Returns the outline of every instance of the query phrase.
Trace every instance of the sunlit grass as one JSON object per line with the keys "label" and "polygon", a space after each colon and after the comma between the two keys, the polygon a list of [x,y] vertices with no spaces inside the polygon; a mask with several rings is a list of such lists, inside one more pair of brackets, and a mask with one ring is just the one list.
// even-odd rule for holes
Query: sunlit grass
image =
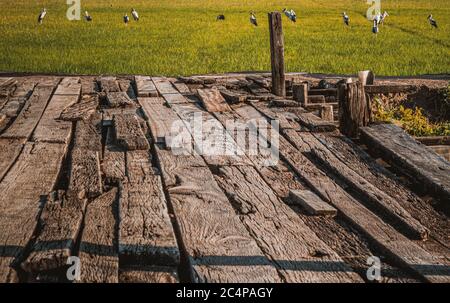
{"label": "sunlit grass", "polygon": [[[368,6],[364,0],[311,1],[227,0],[111,0],[81,0],[83,11],[88,10],[95,20],[91,23],[80,21],[70,21],[66,19],[67,4],[60,0],[40,1],[18,0],[14,1],[0,0],[2,15],[0,19],[0,71],[77,73],[88,74],[125,74],[180,75],[242,71],[266,71],[270,69],[269,35],[267,17],[267,12],[288,7],[297,11],[299,20],[295,25],[283,17],[287,71],[297,71],[348,74],[364,69],[372,69],[378,75],[409,75],[433,73],[448,73],[450,69],[450,0],[425,1],[417,0],[382,0],[383,8],[391,13],[387,23],[376,38],[371,32],[371,25],[364,16]],[[129,14],[132,6],[141,14],[141,20],[125,26],[121,20],[125,13]],[[48,13],[43,25],[37,26],[37,15],[42,7],[47,7]],[[256,29],[249,24],[249,10],[256,11],[260,26]],[[426,18],[431,11],[441,27],[434,31],[429,25]],[[344,10],[351,16],[351,27],[344,27],[340,15]],[[216,22],[215,17],[222,12],[226,17],[225,22]]]}

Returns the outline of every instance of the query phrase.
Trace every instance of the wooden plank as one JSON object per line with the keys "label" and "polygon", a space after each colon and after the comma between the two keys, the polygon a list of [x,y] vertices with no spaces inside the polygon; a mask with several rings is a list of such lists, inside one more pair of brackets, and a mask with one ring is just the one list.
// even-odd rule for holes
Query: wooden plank
{"label": "wooden plank", "polygon": [[81,92],[82,96],[87,95],[91,95],[95,94],[99,92],[99,88],[97,82],[94,77],[87,77],[83,76],[85,77],[81,77],[80,81],[81,85]]}
{"label": "wooden plank", "polygon": [[172,104],[180,104],[189,103],[189,100],[181,94],[177,93],[173,94],[164,94],[163,97],[166,102],[171,105]]}
{"label": "wooden plank", "polygon": [[302,206],[306,211],[312,215],[316,215],[335,216],[337,215],[337,210],[333,207],[324,201],[311,191],[307,190],[292,190],[289,192],[289,196],[293,202],[294,201]]}
{"label": "wooden plank", "polygon": [[356,282],[361,281],[360,277],[347,266],[337,254],[317,237],[305,224],[295,212],[280,200],[270,188],[268,184],[264,182],[256,170],[252,167],[245,166],[231,167],[219,167],[219,172],[216,176],[216,180],[227,195],[246,226],[251,232],[264,253],[275,263],[280,274],[285,282]]}
{"label": "wooden plank", "polygon": [[180,93],[183,95],[190,95],[191,93],[191,92],[188,86],[181,80],[177,79],[171,79],[173,78],[169,79],[171,82],[175,87],[178,91]]}
{"label": "wooden plank", "polygon": [[244,102],[247,100],[247,95],[238,93],[225,89],[221,89],[220,92],[226,101],[231,104],[243,103]]}
{"label": "wooden plank", "polygon": [[137,266],[133,267],[124,269],[121,268],[119,274],[119,282],[122,283],[179,283],[178,274],[176,268],[172,267],[162,266]]}
{"label": "wooden plank", "polygon": [[122,147],[126,150],[148,150],[150,146],[147,139],[144,134],[141,128],[138,120],[135,114],[118,114],[114,115],[113,122],[115,133],[115,144],[120,147]]}
{"label": "wooden plank", "polygon": [[320,95],[327,96],[332,96],[336,97],[337,95],[337,89],[335,88],[329,88],[327,89],[312,89],[308,90],[308,96]]}
{"label": "wooden plank", "polygon": [[148,121],[151,131],[153,139],[155,143],[161,143],[165,144],[166,148],[170,147],[171,143],[171,138],[172,126],[176,123],[179,125],[183,125],[183,123],[178,117],[175,112],[169,108],[164,104],[164,99],[160,98],[138,98],[138,101],[141,106],[145,116]]}
{"label": "wooden plank", "polygon": [[336,130],[336,125],[333,123],[329,121],[325,121],[318,117],[312,113],[299,113],[296,115],[299,123],[314,132],[328,132]]}
{"label": "wooden plank", "polygon": [[285,97],[286,95],[285,75],[284,56],[284,38],[282,26],[282,18],[280,12],[272,12],[268,14],[269,18],[270,41],[271,59],[272,83],[272,93],[278,96]]}
{"label": "wooden plank", "polygon": [[34,129],[38,123],[46,107],[52,93],[54,87],[38,85],[33,92],[26,105],[24,106],[19,115],[14,122],[0,137],[3,138],[24,138],[28,139],[31,135]]}
{"label": "wooden plank", "polygon": [[325,104],[321,106],[320,111],[320,116],[322,120],[327,121],[333,122],[334,120],[334,116],[333,105],[331,104]]}
{"label": "wooden plank", "polygon": [[[183,157],[173,155],[171,151],[165,151],[156,146],[158,160],[174,211],[177,224],[179,228],[184,250],[189,263],[191,279],[198,282],[281,282],[278,273],[261,251],[255,241],[249,234],[232,207],[230,203],[215,181],[213,176],[205,163],[200,162],[200,166],[194,166]],[[254,264],[251,266],[240,266],[245,264]],[[176,183],[169,185],[170,180]]]}
{"label": "wooden plank", "polygon": [[304,83],[299,83],[301,84],[293,84],[292,89],[293,95],[293,99],[298,102],[304,105],[306,105],[308,102],[308,84]]}
{"label": "wooden plank", "polygon": [[427,137],[414,137],[415,140],[423,144],[428,146],[439,145],[450,145],[450,136],[431,136]]}
{"label": "wooden plank", "polygon": [[120,108],[102,108],[102,125],[105,126],[113,126],[113,121],[114,115],[127,115],[125,114],[139,115],[139,108],[136,106],[130,106],[132,107],[127,107],[123,108],[119,107]]}
{"label": "wooden plank", "polygon": [[307,105],[313,104],[316,103],[326,103],[327,101],[327,100],[324,95],[310,95],[309,97],[308,95],[308,100]]}
{"label": "wooden plank", "polygon": [[68,195],[64,192],[53,192],[47,196],[46,202],[39,221],[39,226],[40,232],[36,240],[31,248],[30,253],[25,261],[21,265],[22,269],[28,272],[37,272],[61,269],[65,267],[69,256],[73,255],[73,249],[77,240],[83,219],[83,215],[87,204],[87,199],[79,199],[72,195]]}
{"label": "wooden plank", "polygon": [[128,96],[125,92],[109,92],[106,94],[106,98],[108,106],[112,108],[133,106],[135,104],[134,103]]}
{"label": "wooden plank", "polygon": [[400,226],[407,230],[412,237],[420,239],[427,239],[429,231],[406,211],[397,201],[377,188],[343,163],[329,151],[324,148],[316,148],[312,150],[312,154],[316,157],[331,171],[341,178],[369,202],[382,209]]}
{"label": "wooden plank", "polygon": [[160,77],[153,77],[152,80],[157,90],[160,95],[169,94],[175,94],[179,92],[177,90],[168,79]]}
{"label": "wooden plank", "polygon": [[171,222],[169,217],[167,203],[164,195],[160,176],[153,173],[153,169],[150,162],[149,151],[134,151],[126,153],[126,162],[128,182],[121,183],[120,188],[120,217],[119,250],[121,260],[121,264],[132,265],[147,265],[178,266],[180,259],[180,254]]}
{"label": "wooden plank", "polygon": [[0,138],[0,155],[1,153],[0,162],[0,181],[1,181],[15,162],[22,151],[23,147],[27,140],[19,138],[20,139],[14,139]]}
{"label": "wooden plank", "polygon": [[13,267],[18,265],[22,261],[23,253],[35,230],[40,211],[39,205],[43,196],[47,195],[53,188],[55,184],[59,173],[63,158],[66,152],[66,146],[63,144],[41,143],[26,143],[23,151],[14,165],[5,177],[0,184],[0,225],[0,276],[0,282],[10,282],[17,281],[17,272]]}
{"label": "wooden plank", "polygon": [[120,88],[117,81],[115,77],[103,77],[98,80],[98,83],[99,81],[101,91],[107,93],[116,92],[120,92]]}
{"label": "wooden plank", "polygon": [[435,195],[443,201],[446,208],[448,207],[448,201],[450,201],[450,163],[432,151],[420,144],[400,128],[394,125],[386,124],[368,126],[361,129],[361,133],[363,139],[371,148],[375,148],[379,151],[390,161],[395,163],[395,165],[407,170]]}
{"label": "wooden plank", "polygon": [[140,97],[158,97],[158,93],[154,84],[150,77],[144,76],[135,76],[135,80],[137,91],[137,96]]}
{"label": "wooden plank", "polygon": [[80,282],[87,283],[117,283],[119,272],[119,260],[117,248],[116,228],[118,223],[117,206],[117,188],[113,189],[94,200],[87,206],[84,223],[84,227],[81,239],[79,255],[81,268],[80,269]]}
{"label": "wooden plank", "polygon": [[396,85],[365,85],[364,88],[365,92],[369,94],[381,94],[400,93],[408,93],[413,92],[418,89],[417,88],[417,87],[413,85],[409,85],[400,84]]}
{"label": "wooden plank", "polygon": [[16,90],[18,81],[12,78],[9,79],[2,84],[0,86],[0,111],[9,100],[11,96],[14,92]]}
{"label": "wooden plank", "polygon": [[210,112],[223,112],[230,111],[231,109],[226,102],[224,98],[221,94],[219,90],[218,90],[214,88],[212,89],[198,89],[197,92],[200,99],[205,109]]}
{"label": "wooden plank", "polygon": [[90,198],[94,198],[102,193],[102,183],[100,166],[99,153],[95,151],[79,148],[75,148],[72,150],[70,175],[69,184],[69,190],[79,197],[82,198],[86,197]]}
{"label": "wooden plank", "polygon": [[[325,106],[331,106],[331,108],[335,107],[337,109],[339,105],[337,102],[335,103],[316,103],[304,105],[304,108],[310,111],[319,110],[323,108]],[[329,121],[331,120],[327,120],[325,121]]]}
{"label": "wooden plank", "polygon": [[114,144],[114,131],[112,127],[109,127],[107,131],[107,137],[105,145],[104,153],[101,165],[103,176],[106,182],[110,184],[118,185],[123,179],[124,181],[126,177],[125,166],[125,151],[123,148],[119,147]]}
{"label": "wooden plank", "polygon": [[57,95],[72,95],[79,96],[81,92],[81,87],[80,78],[78,77],[67,77],[62,79],[56,90],[54,94]]}
{"label": "wooden plank", "polygon": [[68,121],[64,121],[59,119],[64,109],[70,106],[78,101],[78,95],[54,95],[51,99],[47,107],[34,132],[32,139],[37,142],[62,143],[69,143],[72,130],[72,122]]}
{"label": "wooden plank", "polygon": [[7,128],[12,121],[18,116],[24,106],[31,95],[33,91],[35,84],[34,82],[27,81],[23,81],[18,84],[16,89],[13,94],[9,97],[8,101],[0,111],[0,133]]}
{"label": "wooden plank", "polygon": [[87,120],[81,120],[76,123],[75,131],[74,136],[74,148],[86,149],[94,151],[101,153],[102,149],[101,138],[101,121],[100,114],[96,113]]}
{"label": "wooden plank", "polygon": [[[310,152],[312,148],[318,147],[322,144],[309,133],[298,133],[291,130],[287,130],[290,142],[286,141],[283,137],[280,137],[280,154],[286,160],[299,176],[325,201],[331,204],[356,228],[367,236],[381,249],[387,253],[390,258],[399,264],[415,272],[425,280],[432,282],[445,282],[450,280],[450,276],[448,272],[448,267],[442,263],[434,256],[422,248],[399,233],[393,228],[385,223],[378,217],[353,198],[334,182],[303,155],[304,152]],[[295,149],[289,142],[295,144]]]}
{"label": "wooden plank", "polygon": [[124,91],[130,99],[134,100],[138,97],[136,95],[131,81],[127,79],[119,79],[118,82],[120,89],[123,93]]}
{"label": "wooden plank", "polygon": [[63,110],[59,118],[60,120],[69,121],[73,121],[86,120],[90,118],[92,114],[96,112],[99,105],[99,100],[98,95],[84,95],[79,103],[75,103],[68,107]]}
{"label": "wooden plank", "polygon": [[271,93],[266,89],[262,87],[261,87],[255,83],[251,83],[247,85],[247,87],[248,91],[252,93],[255,96],[249,96],[248,99],[253,98],[264,101],[272,100],[276,98],[276,96]]}

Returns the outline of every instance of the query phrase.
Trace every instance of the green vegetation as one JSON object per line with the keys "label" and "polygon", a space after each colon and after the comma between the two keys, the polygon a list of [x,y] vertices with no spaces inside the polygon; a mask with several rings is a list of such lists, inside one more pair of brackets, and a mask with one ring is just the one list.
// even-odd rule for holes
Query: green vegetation
{"label": "green vegetation", "polygon": [[[390,15],[376,38],[371,32],[371,24],[364,16],[369,6],[364,0],[283,0],[279,1],[259,0],[81,0],[83,14],[85,9],[93,16],[93,22],[66,20],[67,3],[60,0],[16,1],[0,0],[2,15],[0,19],[1,46],[0,51],[0,71],[99,74],[125,74],[180,75],[242,71],[266,71],[270,69],[269,37],[267,12],[288,7],[297,11],[298,21],[295,25],[283,16],[283,24],[285,35],[286,67],[288,71],[297,71],[344,74],[353,74],[358,70],[371,69],[378,75],[411,75],[431,73],[448,73],[450,69],[450,0],[423,1],[419,0],[382,0],[382,10],[387,10]],[[132,6],[140,13],[141,20],[125,26],[122,19],[126,12],[129,16]],[[42,26],[37,25],[37,15],[43,7],[47,7],[48,13]],[[433,30],[426,20],[429,13],[433,13],[439,25],[439,29]],[[255,11],[260,25],[256,28],[249,23],[249,14],[251,10]],[[350,15],[351,27],[344,26],[341,15],[344,10]],[[227,20],[220,22],[215,21],[216,15],[224,13]]]}

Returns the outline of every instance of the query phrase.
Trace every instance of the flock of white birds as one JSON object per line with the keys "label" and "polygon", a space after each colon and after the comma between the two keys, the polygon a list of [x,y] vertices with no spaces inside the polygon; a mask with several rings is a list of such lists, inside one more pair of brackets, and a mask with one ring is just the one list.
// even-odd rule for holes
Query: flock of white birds
{"label": "flock of white birds", "polygon": [[[373,17],[373,22],[372,33],[378,34],[379,30],[379,26],[384,24],[385,20],[390,15],[385,11],[383,14],[379,13]],[[297,21],[297,17],[296,12],[292,9],[289,10],[285,8],[282,11],[288,19],[295,23]],[[44,19],[47,14],[46,8],[43,8],[38,17],[38,23],[42,24]],[[258,26],[256,15],[254,12],[250,12],[250,23],[255,26]],[[428,17],[428,21],[433,28],[439,28],[436,21],[431,14]],[[345,25],[350,26],[350,19],[349,15],[345,12],[342,13],[343,20]],[[133,8],[131,11],[131,15],[135,21],[139,21],[139,15],[137,11]],[[84,17],[87,22],[91,22],[93,19],[89,13],[85,10],[85,17]],[[123,22],[128,25],[130,19],[127,13],[123,17]],[[216,21],[221,21],[225,20],[225,15],[221,14],[216,17]]]}

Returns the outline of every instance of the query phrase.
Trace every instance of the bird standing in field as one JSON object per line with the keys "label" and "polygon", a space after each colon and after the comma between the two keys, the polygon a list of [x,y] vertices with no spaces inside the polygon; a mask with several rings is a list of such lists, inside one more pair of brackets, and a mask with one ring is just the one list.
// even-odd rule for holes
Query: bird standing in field
{"label": "bird standing in field", "polygon": [[380,21],[383,26],[384,24],[385,19],[390,15],[386,12],[388,11],[383,11],[385,12],[381,15],[381,19]]}
{"label": "bird standing in field", "polygon": [[377,13],[374,18],[373,20],[376,22],[377,26],[380,24],[382,16],[381,13]]}
{"label": "bird standing in field", "polygon": [[221,21],[225,20],[225,16],[222,14],[220,15],[218,15],[216,19],[216,21],[223,20]]}
{"label": "bird standing in field", "polygon": [[43,8],[43,9],[40,13],[38,17],[38,23],[41,24],[43,23],[43,20],[47,13],[47,12],[46,8]]}
{"label": "bird standing in field", "polygon": [[437,22],[436,21],[431,14],[428,16],[428,20],[431,26],[435,28],[438,28]]}
{"label": "bird standing in field", "polygon": [[123,18],[125,25],[127,25],[129,21],[129,18],[127,14],[125,14],[125,16]]}
{"label": "bird standing in field", "polygon": [[91,22],[93,19],[92,18],[86,10],[85,13],[85,20],[89,22]]}
{"label": "bird standing in field", "polygon": [[250,16],[251,14],[250,19],[251,24],[255,25],[253,26],[258,26],[256,17],[253,11],[252,13],[251,11]]}
{"label": "bird standing in field", "polygon": [[137,11],[133,8],[132,9],[131,13],[133,18],[135,21],[139,21],[139,16]]}
{"label": "bird standing in field", "polygon": [[350,19],[348,15],[347,16],[346,12],[343,12],[342,16],[343,18],[344,23],[348,26],[349,26],[349,19]]}
{"label": "bird standing in field", "polygon": [[291,21],[295,23],[297,19],[297,17],[295,11],[293,9],[289,10],[288,11],[285,7],[283,10],[283,12]]}
{"label": "bird standing in field", "polygon": [[372,33],[376,35],[377,35],[379,31],[378,24],[377,20],[375,18],[373,21]]}

